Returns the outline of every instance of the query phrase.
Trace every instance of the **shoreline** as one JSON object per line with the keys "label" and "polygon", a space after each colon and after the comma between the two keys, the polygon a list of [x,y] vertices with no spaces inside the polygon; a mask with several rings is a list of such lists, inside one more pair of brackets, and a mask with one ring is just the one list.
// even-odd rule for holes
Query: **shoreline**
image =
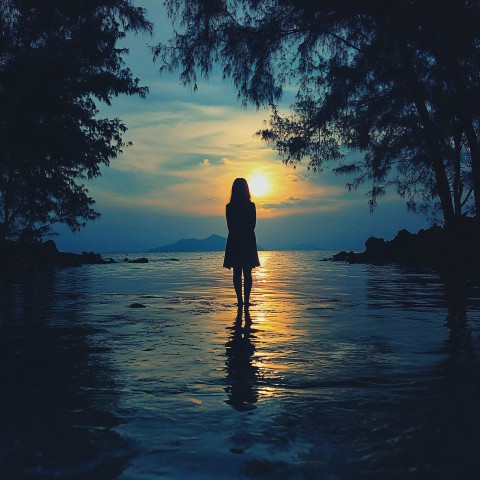
{"label": "shoreline", "polygon": [[[417,268],[432,268],[442,273],[462,270],[477,277],[480,270],[480,229],[474,218],[463,218],[455,231],[448,232],[445,228],[437,225],[412,233],[405,229],[400,230],[390,241],[380,237],[369,237],[365,242],[365,250],[360,252],[343,250],[324,260],[357,264],[367,264],[378,266],[393,264]],[[0,241],[0,260],[5,271],[24,270],[29,271],[56,268],[78,267],[84,265],[99,265],[117,263],[149,263],[148,257],[131,258],[126,257],[122,260],[102,257],[101,253],[89,252],[75,253],[59,251],[54,241],[50,239],[44,242],[22,243],[11,240]]]}
{"label": "shoreline", "polygon": [[[107,259],[103,257],[99,253],[83,251],[81,254],[59,251],[53,240],[48,240],[44,242],[26,243],[21,243],[10,240],[4,240],[0,242],[0,261],[4,271],[24,270],[29,271],[40,269],[78,267],[84,265],[96,265],[118,263],[112,258]],[[133,259],[124,258],[124,262],[129,263],[148,263],[148,259],[144,257]]]}

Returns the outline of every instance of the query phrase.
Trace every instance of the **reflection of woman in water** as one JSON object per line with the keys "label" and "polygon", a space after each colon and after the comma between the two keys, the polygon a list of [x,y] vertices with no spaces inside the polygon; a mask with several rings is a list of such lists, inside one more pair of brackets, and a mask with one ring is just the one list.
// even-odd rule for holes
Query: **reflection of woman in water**
{"label": "reflection of woman in water", "polygon": [[230,405],[238,411],[246,411],[254,409],[254,405],[258,399],[258,384],[259,367],[253,364],[253,358],[255,351],[255,346],[252,342],[253,336],[250,327],[252,322],[248,312],[249,311],[245,311],[245,327],[242,331],[242,309],[239,308],[229,341],[226,344],[226,368],[228,385],[225,390],[228,396],[226,403]]}
{"label": "reflection of woman in water", "polygon": [[[251,200],[250,193],[247,181],[243,178],[238,178],[233,182],[230,202],[226,206],[226,218],[229,233],[226,246],[224,262],[223,266],[227,268],[233,268],[233,282],[239,306],[245,305],[246,309],[250,304],[250,294],[252,286],[252,269],[260,265],[259,261],[255,235],[256,217],[256,209],[255,205]],[[244,295],[242,299],[242,271],[244,282]]]}

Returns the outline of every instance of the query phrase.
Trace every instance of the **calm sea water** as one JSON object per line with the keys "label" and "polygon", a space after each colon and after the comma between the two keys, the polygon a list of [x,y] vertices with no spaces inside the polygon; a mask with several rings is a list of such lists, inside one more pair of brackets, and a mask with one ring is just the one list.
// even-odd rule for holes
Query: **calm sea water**
{"label": "calm sea water", "polygon": [[466,327],[452,330],[446,326],[449,307],[441,280],[432,272],[325,262],[328,252],[307,252],[261,252],[261,267],[255,270],[250,319],[238,318],[230,271],[221,268],[222,253],[147,254],[151,263],[87,266],[31,275],[0,276],[1,313],[0,334],[0,479],[249,479],[474,479],[480,474],[480,336],[480,301],[475,290],[459,306],[467,317]]}

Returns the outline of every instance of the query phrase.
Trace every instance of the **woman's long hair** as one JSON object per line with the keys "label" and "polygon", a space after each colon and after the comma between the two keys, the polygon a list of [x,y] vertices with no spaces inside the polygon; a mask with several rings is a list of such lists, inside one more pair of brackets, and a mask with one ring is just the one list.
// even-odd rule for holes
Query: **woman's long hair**
{"label": "woman's long hair", "polygon": [[230,203],[234,203],[249,202],[251,199],[249,188],[247,181],[243,178],[236,178],[233,183],[232,188]]}

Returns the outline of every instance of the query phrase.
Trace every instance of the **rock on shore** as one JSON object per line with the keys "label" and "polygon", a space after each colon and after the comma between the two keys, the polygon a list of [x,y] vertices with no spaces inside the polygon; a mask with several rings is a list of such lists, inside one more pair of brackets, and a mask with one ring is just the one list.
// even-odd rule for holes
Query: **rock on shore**
{"label": "rock on shore", "polygon": [[50,268],[79,266],[90,264],[104,264],[114,262],[111,259],[107,260],[103,259],[100,254],[92,252],[82,252],[82,254],[59,252],[53,240],[42,242],[24,244],[8,240],[0,241],[0,262],[3,271],[12,270],[32,270]]}
{"label": "rock on shore", "polygon": [[333,256],[332,261],[345,261],[351,263],[366,263],[376,265],[395,264],[424,267],[442,268],[454,264],[471,270],[480,266],[480,237],[477,222],[473,219],[462,219],[461,225],[453,231],[448,232],[443,227],[435,226],[421,230],[415,234],[403,229],[392,240],[386,241],[382,238],[370,237],[365,243],[365,251],[359,253],[343,251]]}

